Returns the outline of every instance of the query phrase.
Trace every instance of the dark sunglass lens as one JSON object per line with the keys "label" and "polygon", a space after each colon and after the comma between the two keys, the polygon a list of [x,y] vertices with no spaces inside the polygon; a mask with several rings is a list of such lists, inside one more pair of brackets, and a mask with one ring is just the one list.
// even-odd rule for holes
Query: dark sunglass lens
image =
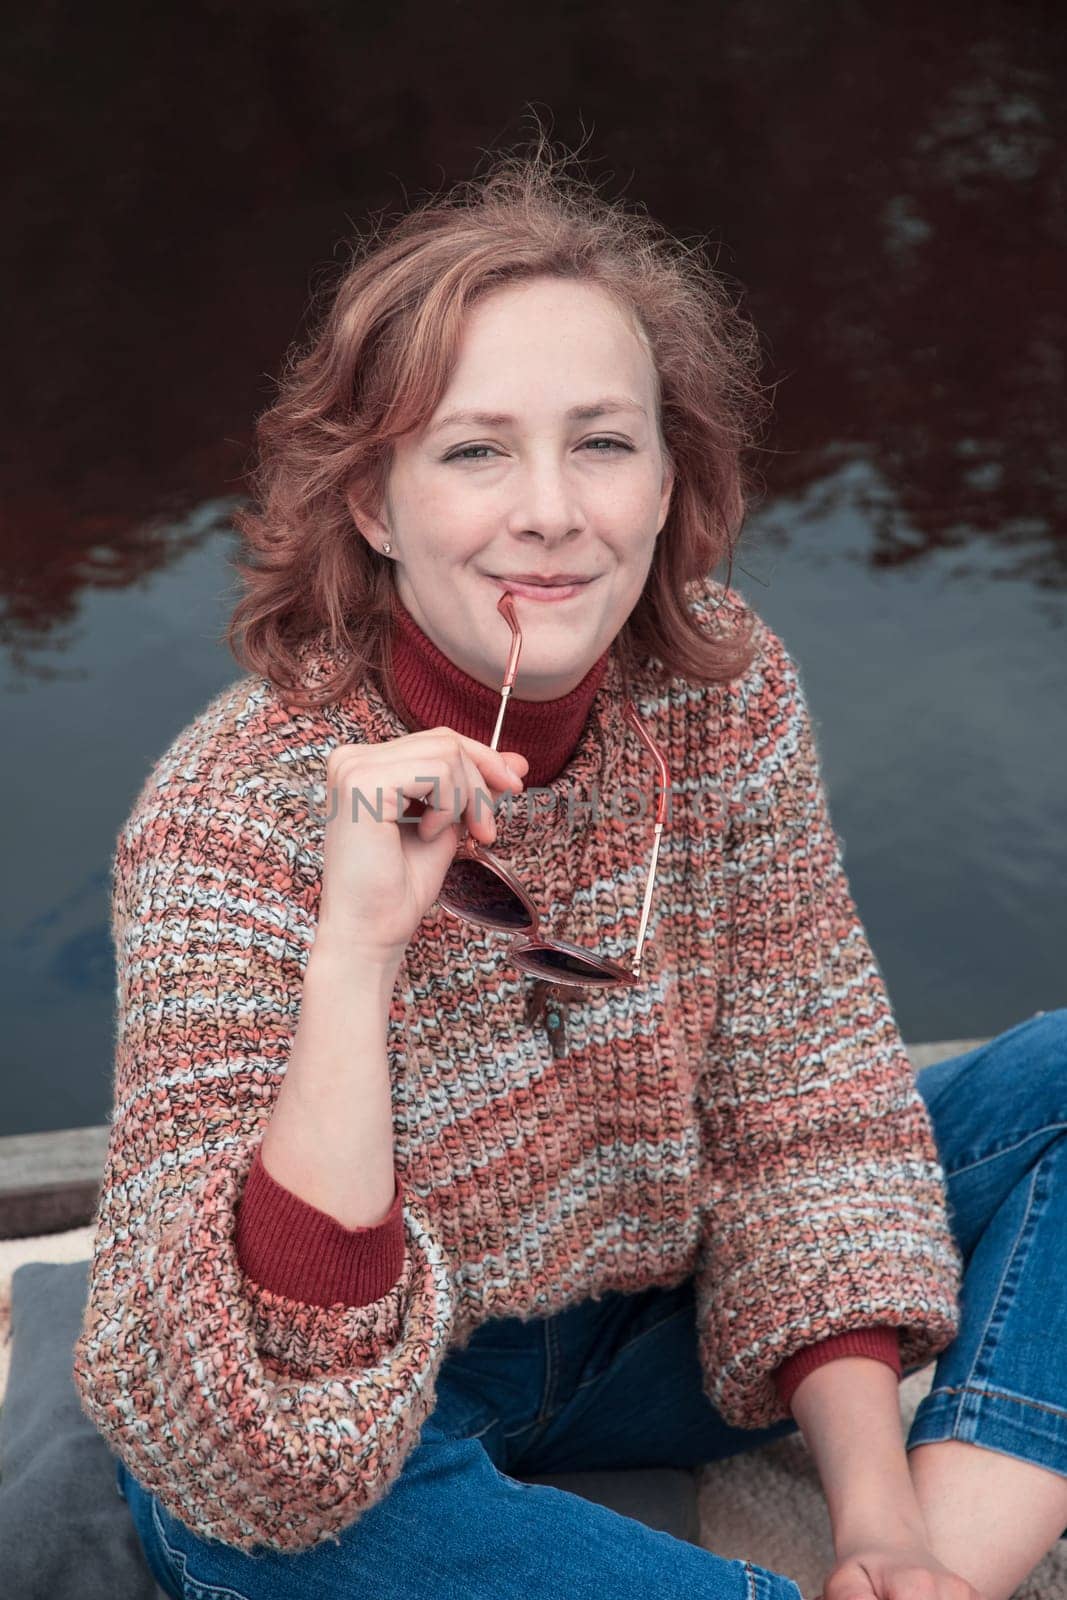
{"label": "dark sunglass lens", "polygon": [[526,971],[531,971],[535,965],[541,976],[549,980],[561,973],[593,982],[604,982],[607,976],[601,966],[592,960],[586,961],[567,952],[549,948],[522,951]]}
{"label": "dark sunglass lens", "polygon": [[504,927],[520,930],[530,926],[530,918],[521,900],[495,872],[478,862],[462,859],[452,863],[443,881],[439,897],[451,910],[487,920]]}

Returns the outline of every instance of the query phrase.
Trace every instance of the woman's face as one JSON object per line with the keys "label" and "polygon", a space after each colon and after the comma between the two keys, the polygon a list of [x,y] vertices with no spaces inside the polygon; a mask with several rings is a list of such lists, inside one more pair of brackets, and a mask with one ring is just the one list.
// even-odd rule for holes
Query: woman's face
{"label": "woman's face", "polygon": [[[482,685],[500,688],[513,635],[496,607],[503,591],[493,578],[577,573],[592,579],[573,598],[547,603],[517,596],[514,603],[524,639],[513,693],[532,701],[560,698],[575,687],[616,637],[640,597],[669,507],[672,479],[657,436],[651,358],[612,300],[596,286],[556,279],[538,279],[496,291],[477,304],[467,318],[451,383],[426,427],[397,441],[383,507],[377,517],[351,506],[358,527],[383,560],[393,560],[399,598],[414,620],[445,655]],[[444,420],[457,410],[498,414],[476,420]],[[572,407],[604,406],[596,417],[569,417]]]}

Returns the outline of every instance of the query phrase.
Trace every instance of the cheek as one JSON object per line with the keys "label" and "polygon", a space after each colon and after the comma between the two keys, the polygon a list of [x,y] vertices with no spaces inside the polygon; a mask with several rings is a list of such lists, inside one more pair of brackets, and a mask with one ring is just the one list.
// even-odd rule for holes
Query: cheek
{"label": "cheek", "polygon": [[427,549],[432,549],[440,560],[462,560],[479,552],[487,541],[499,537],[499,515],[493,515],[486,503],[472,502],[470,497],[454,490],[445,489],[441,493],[425,499],[419,506],[418,525],[423,531],[423,543]]}
{"label": "cheek", "polygon": [[638,477],[616,473],[605,487],[598,513],[610,527],[618,529],[627,543],[639,545],[654,534],[660,516],[660,480],[658,474],[643,473]]}
{"label": "cheek", "polygon": [[418,532],[407,540],[407,554],[414,560],[446,570],[478,560],[496,533],[485,527],[469,513],[446,503],[439,503],[422,510],[412,526]]}
{"label": "cheek", "polygon": [[618,508],[615,516],[606,520],[605,542],[611,549],[617,562],[628,571],[643,575],[651,563],[655,551],[658,519],[655,508],[637,507],[631,502]]}

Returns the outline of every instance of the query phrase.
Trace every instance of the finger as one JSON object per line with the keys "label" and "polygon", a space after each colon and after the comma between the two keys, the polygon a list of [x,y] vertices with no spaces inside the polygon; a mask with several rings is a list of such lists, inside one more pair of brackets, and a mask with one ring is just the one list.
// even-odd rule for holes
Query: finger
{"label": "finger", "polygon": [[455,830],[465,804],[466,775],[461,752],[456,745],[448,756],[434,765],[436,769],[433,787],[426,797],[427,806],[418,826],[419,838],[431,843],[449,828]]}
{"label": "finger", "polygon": [[497,835],[495,805],[502,795],[522,790],[523,782],[521,772],[508,766],[507,757],[515,754],[525,767],[527,760],[516,752],[498,752],[458,735],[456,749],[463,774],[463,788],[461,796],[453,806],[452,820],[466,826],[473,836],[487,843],[495,839]]}
{"label": "finger", "polygon": [[494,804],[498,794],[505,791],[493,789],[487,782],[476,764],[466,752],[460,752],[464,770],[467,802],[462,819],[475,837],[487,843],[494,841],[497,835]]}
{"label": "finger", "polygon": [[489,745],[445,729],[455,739],[459,742],[491,782],[502,789],[511,785],[510,769],[522,777],[529,768],[529,761],[518,752],[494,750]]}
{"label": "finger", "polygon": [[[430,843],[448,829],[461,831],[464,825],[479,839],[489,842],[497,836],[492,803],[497,792],[483,774],[477,763],[467,752],[462,742],[457,740],[453,744],[451,755],[442,765],[434,797],[437,802],[429,806],[424,820],[420,820],[419,836]],[[501,772],[505,787],[512,787],[512,780],[503,773],[498,762],[493,765]]]}

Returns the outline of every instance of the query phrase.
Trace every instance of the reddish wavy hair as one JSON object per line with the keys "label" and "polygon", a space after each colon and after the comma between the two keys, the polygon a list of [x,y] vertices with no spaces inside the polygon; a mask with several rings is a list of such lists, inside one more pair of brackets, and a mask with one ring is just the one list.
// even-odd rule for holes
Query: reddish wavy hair
{"label": "reddish wavy hair", "polygon": [[[242,669],[268,678],[288,705],[309,710],[339,700],[369,677],[403,717],[393,675],[390,614],[393,568],[354,528],[346,490],[360,503],[378,505],[385,494],[394,439],[427,423],[448,386],[466,313],[482,296],[509,284],[547,275],[596,284],[612,295],[648,351],[654,368],[660,443],[676,474],[671,505],[641,597],[612,645],[628,687],[634,670],[650,672],[655,683],[676,675],[702,686],[731,681],[754,659],[753,613],[743,606],[738,628],[702,627],[687,605],[687,585],[705,582],[725,556],[731,566],[750,491],[742,458],[769,406],[759,382],[759,333],[740,313],[699,247],[678,242],[643,211],[604,200],[587,178],[569,175],[540,132],[530,152],[495,156],[488,172],[431,197],[353,247],[346,267],[311,300],[311,336],[287,355],[275,402],[257,419],[251,502],[233,514],[246,549],[232,562],[245,588],[223,637]],[[300,643],[325,629],[343,665],[318,691],[300,685]]]}

